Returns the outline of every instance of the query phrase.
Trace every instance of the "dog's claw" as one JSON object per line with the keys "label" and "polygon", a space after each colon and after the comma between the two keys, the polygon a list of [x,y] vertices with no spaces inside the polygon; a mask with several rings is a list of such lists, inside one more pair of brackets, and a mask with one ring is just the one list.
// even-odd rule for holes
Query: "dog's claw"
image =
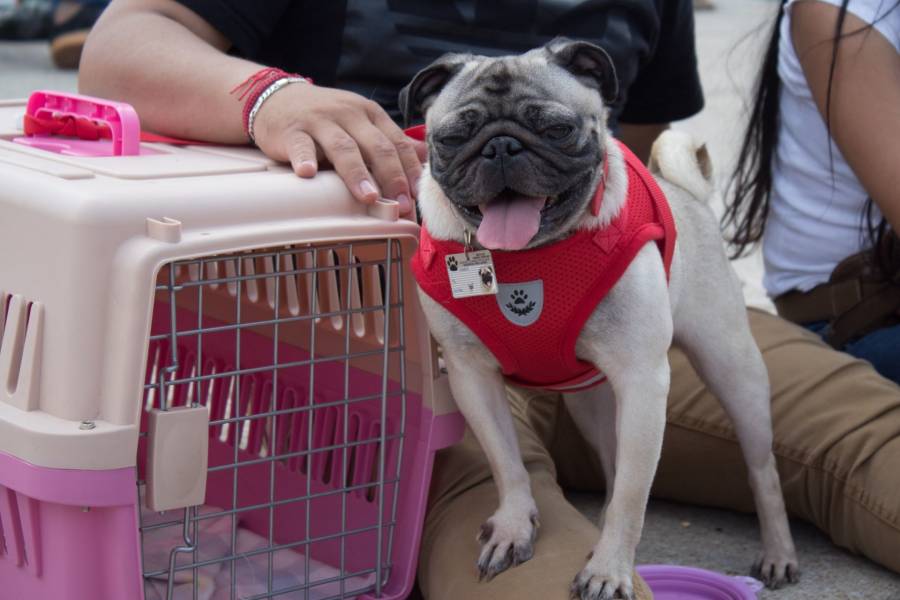
{"label": "dog's claw", "polygon": [[485,522],[480,528],[478,537],[478,541],[483,544],[487,542],[491,538],[493,534],[493,525],[489,522]]}
{"label": "dog's claw", "polygon": [[586,581],[580,581],[580,577],[576,577],[573,581],[570,587],[570,600],[580,600],[582,597],[584,591],[589,585],[593,577],[589,577]]}
{"label": "dog's claw", "polygon": [[575,578],[570,588],[570,597],[574,600],[634,600],[630,577],[615,577],[609,574],[601,575],[595,566],[591,566],[590,559],[588,564]]}
{"label": "dog's claw", "polygon": [[533,545],[536,534],[538,521],[535,515],[530,515],[526,526],[516,526],[515,520],[505,521],[496,515],[481,526],[477,539],[482,546],[481,553],[477,562],[479,581],[489,581],[504,571],[527,561],[533,556]]}
{"label": "dog's claw", "polygon": [[482,557],[478,560],[477,565],[479,573],[479,581],[490,581],[499,574],[508,569],[519,565],[530,559],[533,555],[533,546],[530,542],[522,545],[514,544],[507,545],[503,548],[497,544],[492,544],[482,553]]}
{"label": "dog's claw", "polygon": [[751,574],[758,579],[769,589],[775,590],[780,588],[786,584],[793,584],[799,582],[799,568],[795,558],[769,558],[764,556],[758,559],[754,564],[751,570]]}

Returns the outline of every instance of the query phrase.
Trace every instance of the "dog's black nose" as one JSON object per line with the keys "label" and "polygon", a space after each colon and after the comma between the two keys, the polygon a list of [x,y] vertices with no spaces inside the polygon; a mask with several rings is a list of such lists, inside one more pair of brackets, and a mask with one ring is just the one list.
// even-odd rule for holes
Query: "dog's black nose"
{"label": "dog's black nose", "polygon": [[505,156],[515,156],[523,150],[522,144],[515,138],[508,136],[497,136],[488,141],[482,149],[481,154],[484,157],[490,159],[501,158]]}

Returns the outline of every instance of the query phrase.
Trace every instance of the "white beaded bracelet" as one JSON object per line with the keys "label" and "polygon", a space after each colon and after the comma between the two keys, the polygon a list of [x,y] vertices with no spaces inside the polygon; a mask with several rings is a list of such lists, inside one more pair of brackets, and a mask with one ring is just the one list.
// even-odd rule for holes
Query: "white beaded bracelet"
{"label": "white beaded bracelet", "polygon": [[258,112],[266,100],[283,87],[292,83],[310,83],[305,77],[285,77],[275,81],[266,88],[259,96],[253,106],[249,114],[247,128],[250,139],[255,143],[254,126],[255,119]]}

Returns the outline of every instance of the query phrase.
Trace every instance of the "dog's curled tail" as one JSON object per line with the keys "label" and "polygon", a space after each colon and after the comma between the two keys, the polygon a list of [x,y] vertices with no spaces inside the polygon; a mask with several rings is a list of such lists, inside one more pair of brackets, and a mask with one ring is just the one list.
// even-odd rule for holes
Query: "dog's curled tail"
{"label": "dog's curled tail", "polygon": [[713,172],[709,154],[704,143],[699,145],[693,137],[684,132],[668,129],[657,138],[652,147],[649,168],[651,172],[686,190],[699,200],[707,201],[713,191]]}

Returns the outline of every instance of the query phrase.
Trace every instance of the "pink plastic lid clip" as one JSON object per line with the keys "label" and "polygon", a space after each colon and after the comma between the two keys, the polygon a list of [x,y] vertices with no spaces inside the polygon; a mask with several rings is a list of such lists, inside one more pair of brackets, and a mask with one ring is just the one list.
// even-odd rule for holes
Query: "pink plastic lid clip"
{"label": "pink plastic lid clip", "polygon": [[130,104],[75,94],[51,91],[34,91],[27,102],[26,117],[39,121],[59,121],[67,119],[82,120],[86,119],[95,124],[100,124],[96,129],[108,128],[110,140],[87,141],[82,139],[77,139],[53,137],[53,132],[26,133],[23,137],[15,138],[15,142],[60,153],[84,156],[128,156],[140,154],[140,123],[137,113]]}

